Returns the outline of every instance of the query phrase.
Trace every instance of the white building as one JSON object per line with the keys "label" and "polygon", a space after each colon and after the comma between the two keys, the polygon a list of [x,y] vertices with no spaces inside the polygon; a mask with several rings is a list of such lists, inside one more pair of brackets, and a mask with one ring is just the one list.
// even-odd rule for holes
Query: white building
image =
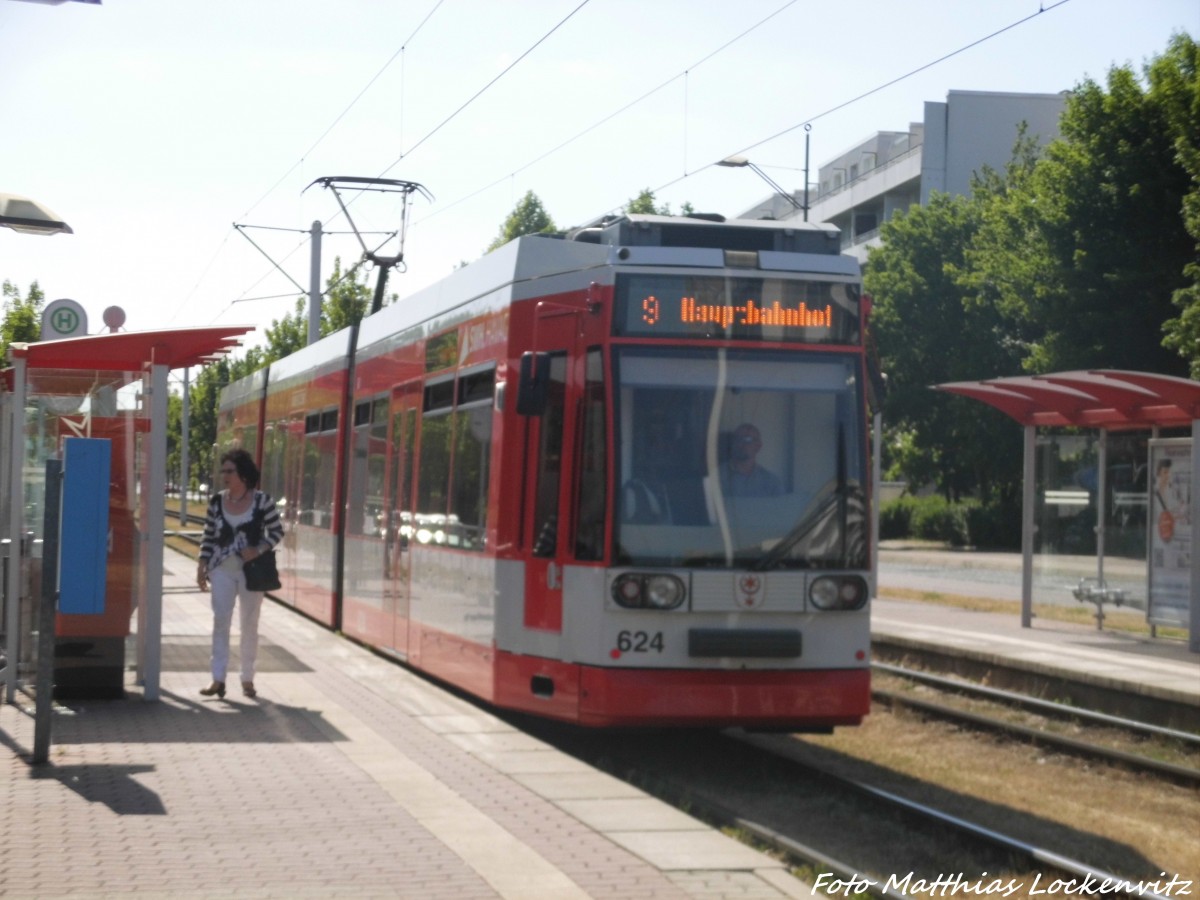
{"label": "white building", "polygon": [[[879,243],[879,227],[884,220],[916,203],[926,203],[933,191],[955,194],[969,194],[971,179],[986,165],[1001,173],[1011,159],[1021,122],[1026,123],[1026,135],[1043,144],[1059,136],[1059,118],[1065,106],[1066,94],[1025,94],[950,90],[946,102],[925,102],[923,122],[912,123],[906,132],[879,132],[819,167],[817,183],[809,189],[809,221],[832,223],[841,229],[843,250],[865,260],[869,247]],[[741,216],[745,218],[800,218],[804,212],[785,197],[771,196]],[[793,196],[800,205],[804,201],[802,189]]]}

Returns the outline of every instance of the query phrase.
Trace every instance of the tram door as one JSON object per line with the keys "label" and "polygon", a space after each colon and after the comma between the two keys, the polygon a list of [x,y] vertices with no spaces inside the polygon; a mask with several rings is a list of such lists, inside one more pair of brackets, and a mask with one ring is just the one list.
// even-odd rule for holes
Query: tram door
{"label": "tram door", "polygon": [[549,353],[549,380],[546,409],[542,415],[530,419],[525,485],[527,510],[531,511],[524,522],[526,555],[524,627],[560,633],[563,619],[562,600],[563,565],[567,558],[571,465],[575,411],[568,402],[568,376],[579,311],[574,308],[552,306],[540,312],[536,326],[535,349]]}
{"label": "tram door", "polygon": [[408,656],[410,606],[411,542],[414,538],[415,524],[413,505],[413,471],[416,423],[420,411],[422,394],[420,384],[410,384],[395,390],[391,404],[391,438],[388,476],[390,485],[385,544],[385,581],[394,613],[393,648],[397,653]]}

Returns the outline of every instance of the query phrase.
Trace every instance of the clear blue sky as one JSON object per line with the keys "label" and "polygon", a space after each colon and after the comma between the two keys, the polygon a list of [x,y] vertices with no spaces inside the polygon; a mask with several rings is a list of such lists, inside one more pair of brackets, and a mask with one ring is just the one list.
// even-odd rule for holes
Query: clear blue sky
{"label": "clear blue sky", "polygon": [[[479,256],[524,192],[534,190],[560,227],[583,224],[651,187],[659,202],[734,215],[766,196],[767,188],[749,171],[710,165],[736,152],[747,156],[787,187],[802,184],[805,123],[811,121],[811,170],[878,130],[903,130],[950,90],[1058,93],[1089,77],[1102,83],[1112,64],[1141,63],[1164,50],[1174,30],[1200,37],[1200,2],[1190,0],[861,0],[854,4],[746,0],[732,4],[669,0],[104,0],[101,5],[0,0],[0,191],[37,198],[69,222],[76,233],[43,239],[0,228],[0,281],[40,282],[48,300],[72,298],[84,305],[95,333],[108,305],[124,307],[129,330],[216,324],[266,324],[291,310],[296,289],[232,224],[306,231],[318,219],[332,232],[348,229],[329,190],[303,188],[322,175],[379,176],[422,182],[436,198],[412,205],[405,274],[394,274],[389,285],[403,296]],[[302,285],[309,284],[309,249],[298,232],[254,229],[247,232]],[[370,195],[350,207],[361,227],[389,231],[400,224],[393,196]],[[322,271],[361,255],[352,236],[327,236]],[[918,69],[923,70],[853,103],[843,104]]]}

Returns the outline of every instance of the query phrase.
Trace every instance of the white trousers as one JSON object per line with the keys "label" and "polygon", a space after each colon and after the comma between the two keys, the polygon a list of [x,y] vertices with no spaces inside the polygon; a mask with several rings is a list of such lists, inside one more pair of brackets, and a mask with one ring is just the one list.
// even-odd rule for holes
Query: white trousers
{"label": "white trousers", "polygon": [[231,627],[235,603],[240,597],[240,664],[242,681],[254,681],[258,641],[258,625],[263,593],[247,590],[240,557],[234,555],[209,573],[213,619],[211,670],[213,681],[225,682],[229,661]]}

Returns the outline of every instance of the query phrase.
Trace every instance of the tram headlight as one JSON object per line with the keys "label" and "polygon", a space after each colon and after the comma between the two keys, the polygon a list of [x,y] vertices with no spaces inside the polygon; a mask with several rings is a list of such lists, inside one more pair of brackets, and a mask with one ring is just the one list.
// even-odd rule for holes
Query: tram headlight
{"label": "tram headlight", "polygon": [[680,607],[686,599],[686,589],[683,581],[676,576],[667,574],[652,574],[627,572],[617,577],[611,584],[611,595],[615,603],[624,608],[631,609],[645,609],[668,610]]}
{"label": "tram headlight", "polygon": [[680,606],[685,596],[684,583],[677,577],[670,575],[652,575],[647,578],[645,584],[645,602],[648,607],[663,610],[673,609]]}
{"label": "tram headlight", "polygon": [[822,576],[813,581],[809,589],[809,598],[813,606],[821,610],[856,610],[865,605],[868,594],[867,586],[865,580],[859,576]]}

